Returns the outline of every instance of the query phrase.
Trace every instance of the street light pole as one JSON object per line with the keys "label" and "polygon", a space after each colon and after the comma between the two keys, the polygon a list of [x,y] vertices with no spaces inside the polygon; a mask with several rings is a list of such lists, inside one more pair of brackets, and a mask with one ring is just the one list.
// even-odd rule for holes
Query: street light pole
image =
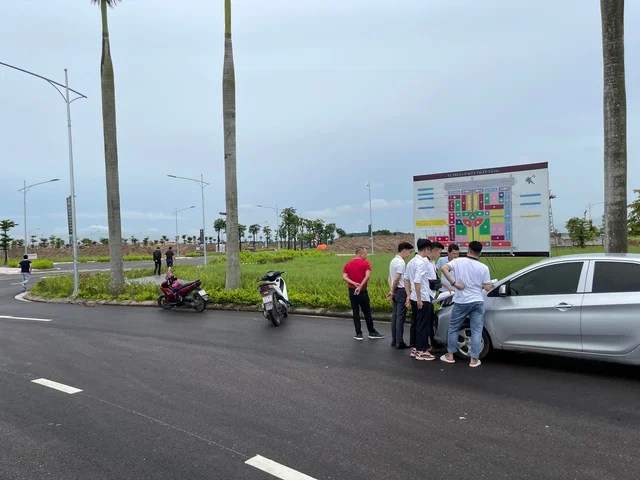
{"label": "street light pole", "polygon": [[276,240],[276,250],[280,249],[277,240],[277,238],[279,230],[279,212],[277,204],[276,203],[275,207],[271,206],[261,205],[257,205],[257,207],[270,209],[275,210],[276,214],[276,222],[275,227],[276,229],[274,233],[274,240]]}
{"label": "street light pole", "polygon": [[195,205],[192,205],[192,206],[184,208],[179,210],[177,209],[173,212],[175,216],[176,240],[176,256],[178,256],[179,250],[179,242],[178,221],[178,216],[177,214],[183,211],[195,208]]}
{"label": "street light pole", "polygon": [[[76,223],[75,198],[73,170],[73,161],[71,127],[70,104],[76,100],[87,97],[79,92],[68,87],[68,72],[65,68],[65,84],[63,85],[50,79],[32,72],[1,62],[0,65],[13,69],[44,80],[54,87],[62,97],[66,104],[67,108],[67,118],[69,151],[70,173],[70,192],[71,214],[71,225],[72,229],[71,236],[73,259],[74,285],[72,296],[77,296],[79,283],[78,261],[77,254]],[[70,92],[78,96],[70,100]],[[60,88],[65,89],[64,95]]]}
{"label": "street light pole", "polygon": [[371,254],[374,254],[373,232],[372,217],[372,213],[371,192],[371,187],[370,182],[367,182],[366,186],[367,185],[369,193],[369,204],[370,224],[369,223],[370,232]]}
{"label": "street light pole", "polygon": [[58,181],[60,179],[56,178],[49,180],[32,184],[27,186],[26,181],[24,179],[23,188],[18,190],[18,191],[23,193],[23,213],[24,235],[24,254],[27,255],[27,232],[26,195],[31,188],[35,186]]}
{"label": "street light pole", "polygon": [[199,184],[201,188],[202,214],[202,240],[204,255],[204,264],[207,265],[206,237],[205,213],[204,192],[204,188],[210,183],[203,181],[203,173],[200,177],[200,180],[192,178],[177,176],[169,174],[167,176],[172,178],[188,180],[193,181]]}

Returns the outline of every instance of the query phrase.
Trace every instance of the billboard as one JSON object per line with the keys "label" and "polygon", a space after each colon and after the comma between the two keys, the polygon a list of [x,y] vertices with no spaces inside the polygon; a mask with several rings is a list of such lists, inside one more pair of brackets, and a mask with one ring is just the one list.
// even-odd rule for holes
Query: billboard
{"label": "billboard", "polygon": [[549,191],[548,162],[531,164],[413,176],[414,230],[416,238],[427,238],[441,242],[446,246],[454,242],[464,249],[473,239],[483,244],[483,253],[506,254],[524,256],[549,256],[550,248],[549,217]]}

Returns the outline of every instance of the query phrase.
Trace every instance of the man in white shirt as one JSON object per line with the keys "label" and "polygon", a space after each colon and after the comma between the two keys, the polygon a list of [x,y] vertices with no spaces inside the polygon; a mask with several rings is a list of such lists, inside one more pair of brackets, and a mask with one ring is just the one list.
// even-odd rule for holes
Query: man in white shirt
{"label": "man in white shirt", "polygon": [[405,271],[405,260],[413,249],[413,245],[407,242],[401,242],[397,249],[398,253],[390,262],[388,282],[390,289],[386,299],[392,301],[392,316],[391,321],[392,341],[391,346],[400,349],[405,349],[410,347],[404,342],[403,334],[407,308],[406,305],[406,291],[405,291],[402,278]]}
{"label": "man in white shirt", "polygon": [[430,282],[437,279],[435,269],[435,265],[433,260],[439,256],[442,245],[436,246],[430,241],[425,239],[418,240],[418,257],[413,275],[413,285],[410,296],[413,316],[415,319],[415,360],[433,360],[436,358],[428,351],[429,343],[433,326],[433,311],[431,303],[435,296],[435,292],[432,288]]}
{"label": "man in white shirt", "polygon": [[[424,255],[426,255],[426,250],[430,243],[427,239],[418,239],[416,243],[416,255],[407,263],[403,279],[406,299],[405,308],[411,307],[410,342],[410,356],[415,358],[416,352],[417,304],[411,300],[415,297],[415,285],[414,281],[416,277],[417,268],[424,260]],[[422,250],[423,254],[420,253]]]}
{"label": "man in white shirt", "polygon": [[[437,272],[441,274],[441,276],[442,287],[440,288],[440,292],[453,292],[455,291],[448,280],[444,277],[441,273],[443,266],[454,259],[459,257],[460,250],[458,244],[450,244],[447,249],[448,255],[444,257],[439,258],[436,264],[436,268]],[[454,279],[455,281],[455,275],[452,275]]]}
{"label": "man in white shirt", "polygon": [[[454,259],[442,267],[443,276],[447,279],[456,290],[454,298],[455,303],[452,312],[448,330],[447,353],[439,358],[445,363],[455,363],[454,354],[457,349],[457,343],[459,330],[464,320],[469,316],[472,335],[470,355],[470,367],[478,367],[481,363],[479,357],[481,350],[481,345],[485,308],[483,291],[491,291],[492,285],[488,267],[479,261],[482,249],[482,243],[473,240],[469,245],[467,257]],[[455,274],[455,279],[451,273]]]}

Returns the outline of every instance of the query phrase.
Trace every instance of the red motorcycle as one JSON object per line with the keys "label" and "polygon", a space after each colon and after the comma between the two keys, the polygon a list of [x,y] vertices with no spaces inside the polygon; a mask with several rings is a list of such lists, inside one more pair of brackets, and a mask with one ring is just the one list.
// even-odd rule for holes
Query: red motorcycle
{"label": "red motorcycle", "polygon": [[158,305],[164,309],[169,310],[177,307],[192,308],[199,312],[206,310],[206,304],[209,299],[209,296],[204,289],[200,288],[202,281],[198,280],[181,284],[174,278],[165,279],[160,286],[162,294],[157,298]]}

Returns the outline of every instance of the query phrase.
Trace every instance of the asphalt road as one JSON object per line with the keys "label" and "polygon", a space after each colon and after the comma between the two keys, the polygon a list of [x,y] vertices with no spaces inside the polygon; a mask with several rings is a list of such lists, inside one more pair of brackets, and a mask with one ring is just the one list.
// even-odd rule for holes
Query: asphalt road
{"label": "asphalt road", "polygon": [[[54,305],[21,302],[13,298],[20,290],[17,276],[0,276],[0,479],[323,479],[545,479],[636,479],[639,471],[640,370],[636,368],[532,355],[501,354],[488,358],[480,368],[410,360],[407,352],[390,349],[388,340],[354,342],[349,320],[293,316],[276,329],[256,314],[207,310],[202,314],[137,307]],[[42,378],[82,390],[71,394],[33,382]],[[276,477],[245,462],[271,464]],[[388,324],[378,323],[378,331],[389,334]]]}

